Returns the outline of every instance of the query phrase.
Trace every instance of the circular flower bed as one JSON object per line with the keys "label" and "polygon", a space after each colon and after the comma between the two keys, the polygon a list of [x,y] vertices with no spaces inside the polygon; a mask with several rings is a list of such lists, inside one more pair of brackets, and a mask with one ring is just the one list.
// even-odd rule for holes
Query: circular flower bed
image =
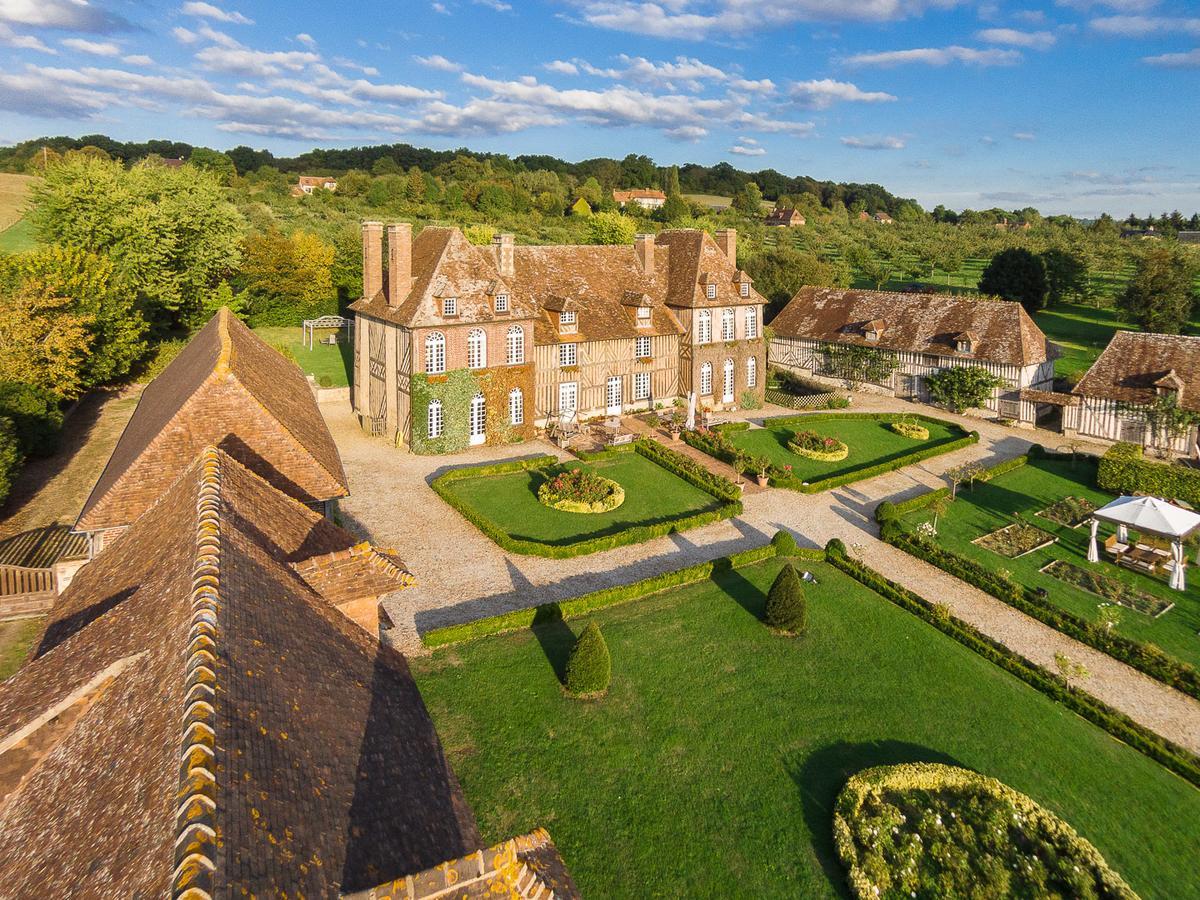
{"label": "circular flower bed", "polygon": [[788,446],[791,451],[801,456],[815,460],[833,462],[845,459],[849,453],[849,448],[845,443],[834,438],[821,435],[813,431],[798,431],[789,441]]}
{"label": "circular flower bed", "polygon": [[588,470],[577,468],[558,473],[541,484],[538,489],[538,499],[543,504],[557,510],[578,513],[604,513],[619,507],[625,499],[624,489],[617,482],[602,477]]}
{"label": "circular flower bed", "polygon": [[1136,899],[1137,895],[1107,864],[1096,848],[1060,819],[1025,796],[994,779],[961,768],[938,764],[910,764],[867,769],[850,778],[836,801],[833,829],[837,852],[849,871],[850,887],[857,898],[920,897],[1063,897]]}
{"label": "circular flower bed", "polygon": [[919,440],[928,440],[930,436],[928,428],[913,421],[906,421],[902,420],[889,423],[889,428],[894,432],[908,438]]}

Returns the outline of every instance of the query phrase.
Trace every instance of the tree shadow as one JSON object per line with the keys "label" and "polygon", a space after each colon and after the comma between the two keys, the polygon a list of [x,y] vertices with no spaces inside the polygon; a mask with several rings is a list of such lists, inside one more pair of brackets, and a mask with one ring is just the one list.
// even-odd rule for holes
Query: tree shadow
{"label": "tree shadow", "polygon": [[139,586],[134,585],[111,595],[83,609],[51,623],[42,636],[33,658],[38,658],[52,650],[119,605],[138,591]]}
{"label": "tree shadow", "polygon": [[887,739],[861,743],[839,742],[822,748],[811,754],[784,760],[784,765],[800,792],[805,823],[813,838],[813,848],[824,873],[834,888],[843,896],[850,896],[845,880],[845,870],[835,851],[832,832],[833,810],[838,795],[851,775],[875,766],[922,762],[931,762],[962,766],[961,762],[938,750],[898,740]]}
{"label": "tree shadow", "polygon": [[[567,660],[576,640],[575,635],[564,619],[558,603],[552,602],[535,607],[531,630],[538,641],[551,668],[560,683],[565,683],[566,666]],[[534,592],[535,586],[520,571],[511,560],[506,559],[505,563],[515,594],[528,594]]]}

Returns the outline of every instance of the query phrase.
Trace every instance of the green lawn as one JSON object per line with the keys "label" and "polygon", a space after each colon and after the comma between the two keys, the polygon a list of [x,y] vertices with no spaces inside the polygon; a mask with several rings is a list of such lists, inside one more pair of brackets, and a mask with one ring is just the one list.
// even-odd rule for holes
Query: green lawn
{"label": "green lawn", "polygon": [[[961,438],[964,433],[951,423],[921,420],[921,424],[929,428],[931,437],[926,441],[913,440],[893,432],[886,423],[873,418],[857,418],[852,413],[834,418],[815,419],[811,424],[793,423],[772,426],[770,420],[765,423],[768,427],[726,431],[725,435],[738,448],[755,456],[767,456],[777,466],[791,465],[795,476],[809,482],[840,475],[895,459],[929,446],[944,444]],[[849,448],[848,458],[838,462],[823,462],[800,456],[788,449],[788,440],[799,430],[812,430],[822,435],[834,437],[846,443]]]}
{"label": "green lawn", "polygon": [[335,333],[333,329],[318,331],[311,351],[302,344],[302,329],[298,327],[259,327],[254,329],[255,333],[270,344],[288,348],[298,365],[306,375],[310,374],[317,378],[320,384],[323,376],[328,379],[327,387],[345,387],[349,385],[353,364],[352,332],[347,329],[336,330],[340,342],[335,346],[324,345],[317,343],[322,337]]}
{"label": "green lawn", "polygon": [[[573,462],[560,467],[470,478],[449,482],[446,490],[514,539],[556,546],[565,546],[619,533],[634,527],[661,524],[718,508],[723,503],[635,452],[620,452],[608,458],[585,463]],[[587,468],[620,484],[625,489],[625,499],[621,506],[607,513],[583,514],[554,510],[539,502],[536,491],[548,475],[562,468]]]}
{"label": "green lawn", "polygon": [[42,617],[0,622],[0,681],[5,680],[17,671],[24,661],[31,645],[40,633],[44,622]]}
{"label": "green lawn", "polygon": [[922,760],[956,763],[998,778],[1062,816],[1094,844],[1144,898],[1195,896],[1200,886],[1194,862],[1200,839],[1200,791],[823,563],[802,562],[821,582],[808,590],[810,630],[801,640],[776,637],[760,623],[765,593],[780,564],[773,560],[710,581],[595,613],[612,653],[614,680],[605,700],[582,703],[563,696],[556,674],[583,620],[453,646],[412,662],[414,674],[488,843],[541,826],[548,828],[585,897],[814,897],[845,895],[843,870],[834,854],[830,830],[832,802],[849,774],[873,765]]}
{"label": "green lawn", "polygon": [[[1027,465],[969,489],[959,488],[958,497],[938,523],[938,544],[992,568],[1009,570],[1017,582],[1033,588],[1045,588],[1051,603],[1090,620],[1096,620],[1102,598],[1038,571],[1055,558],[1101,572],[1175,604],[1175,608],[1156,618],[1125,608],[1117,632],[1133,639],[1153,642],[1181,660],[1200,666],[1200,570],[1194,565],[1188,569],[1189,585],[1185,593],[1170,589],[1165,576],[1153,577],[1118,566],[1105,557],[1100,564],[1089,564],[1086,559],[1090,529],[1085,525],[1073,530],[1034,514],[1061,498],[1072,496],[1089,499],[1099,507],[1115,498],[1093,487],[1095,467],[1089,463],[1052,460],[1033,460]],[[1013,522],[1019,513],[1024,521],[1059,537],[1056,544],[1011,560],[971,543],[976,538]],[[927,509],[910,515],[904,524],[913,527],[931,517]],[[1101,540],[1116,529],[1101,526]]]}
{"label": "green lawn", "polygon": [[16,254],[32,249],[37,246],[37,242],[32,224],[26,219],[20,219],[10,226],[0,231],[0,254]]}

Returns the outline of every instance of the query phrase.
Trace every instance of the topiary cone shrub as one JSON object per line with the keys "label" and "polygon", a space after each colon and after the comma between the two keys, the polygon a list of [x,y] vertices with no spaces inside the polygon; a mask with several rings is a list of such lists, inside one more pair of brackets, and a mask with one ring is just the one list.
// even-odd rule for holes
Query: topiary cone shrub
{"label": "topiary cone shrub", "polygon": [[583,631],[572,650],[566,665],[566,690],[571,694],[578,697],[599,697],[607,691],[611,678],[611,658],[599,625],[593,620]]}
{"label": "topiary cone shrub", "polygon": [[793,565],[789,563],[781,569],[769,591],[766,607],[766,620],[768,625],[778,631],[791,635],[803,634],[807,626],[807,602],[800,577]]}

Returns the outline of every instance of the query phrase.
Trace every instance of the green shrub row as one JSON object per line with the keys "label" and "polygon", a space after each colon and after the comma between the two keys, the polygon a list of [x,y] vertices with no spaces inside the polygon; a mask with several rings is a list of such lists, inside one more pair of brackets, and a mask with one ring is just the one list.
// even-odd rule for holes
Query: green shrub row
{"label": "green shrub row", "polygon": [[960,438],[922,449],[898,458],[871,466],[860,468],[805,484],[800,478],[794,476],[778,478],[772,472],[771,485],[799,491],[805,493],[816,493],[897,470],[932,457],[937,456],[957,450],[975,443],[979,440],[979,433],[973,431]]}
{"label": "green shrub row", "polygon": [[749,565],[784,554],[806,559],[820,560],[824,558],[824,551],[796,548],[793,539],[789,551],[785,541],[777,541],[732,555],[654,576],[631,583],[598,590],[573,599],[510,612],[462,624],[432,630],[421,636],[425,647],[434,648],[502,633],[525,629],[549,621],[574,618],[604,608],[640,599],[673,588],[706,580],[721,572]]}
{"label": "green shrub row", "polygon": [[[895,504],[880,503],[875,512],[882,540],[947,572],[1067,635],[1115,658],[1164,683],[1200,700],[1200,670],[1169,655],[1155,644],[1135,640],[1112,632],[1101,625],[1062,609],[1037,594],[1034,590],[1002,577],[993,569],[945,548],[919,541],[899,524],[900,517],[927,506],[935,497],[948,495],[944,487]],[[987,469],[976,479],[985,481],[1026,464],[1029,456],[1020,456]]]}
{"label": "green shrub row", "polygon": [[1117,494],[1143,493],[1165,498],[1182,500],[1194,506],[1200,506],[1200,471],[1178,465],[1152,462],[1144,458],[1142,446],[1128,443],[1118,443],[1109,449],[1098,462],[1097,484],[1101,489]]}
{"label": "green shrub row", "polygon": [[638,439],[633,445],[636,452],[663,468],[718,499],[728,501],[740,501],[741,489],[729,479],[712,472],[700,463],[656,441],[645,439]]}
{"label": "green shrub row", "polygon": [[891,581],[858,561],[844,555],[831,553],[826,556],[828,562],[890,601],[916,615],[939,630],[1028,684],[1200,788],[1200,758],[1141,725],[1089,694],[1072,689],[1064,680],[984,635],[972,626],[955,617],[944,613],[928,600]]}

